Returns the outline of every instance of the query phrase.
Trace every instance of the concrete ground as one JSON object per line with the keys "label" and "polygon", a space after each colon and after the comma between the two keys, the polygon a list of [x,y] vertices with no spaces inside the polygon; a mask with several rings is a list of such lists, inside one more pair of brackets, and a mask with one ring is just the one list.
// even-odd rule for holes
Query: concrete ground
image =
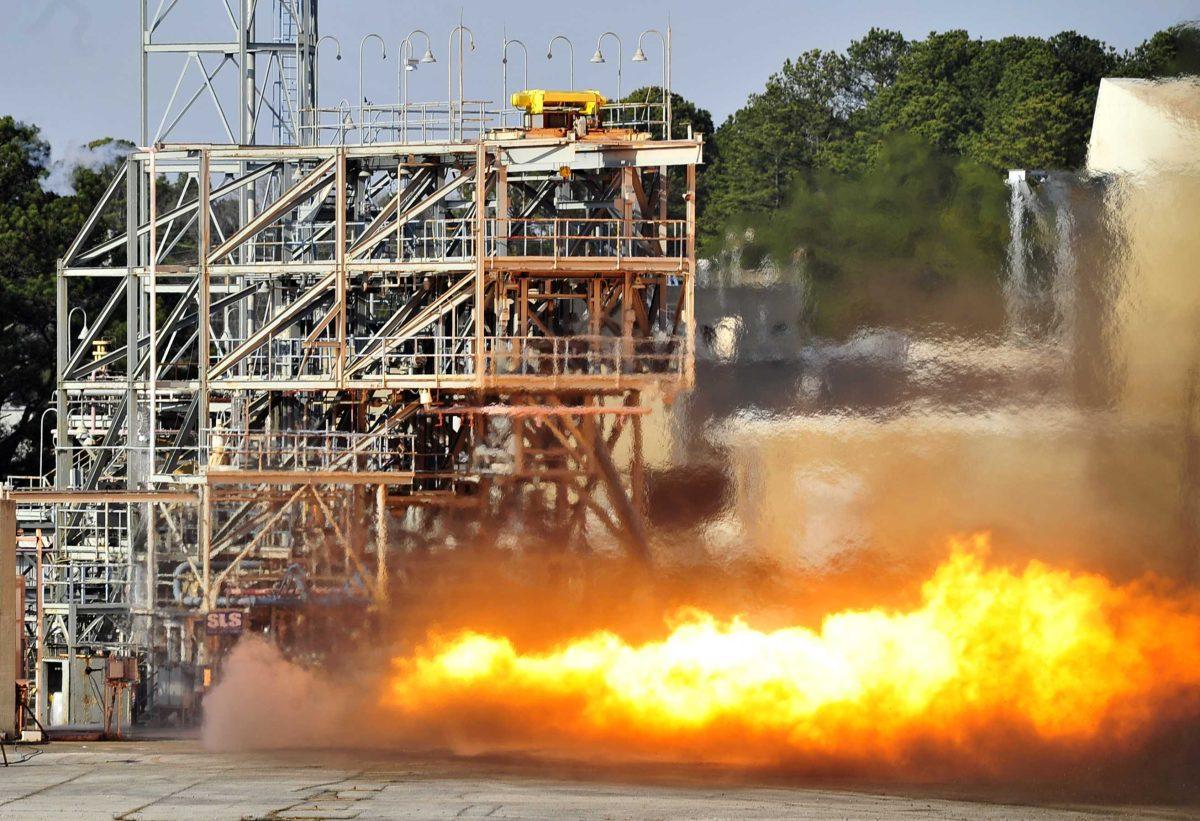
{"label": "concrete ground", "polygon": [[193,740],[160,740],[117,743],[56,742],[44,747],[9,747],[10,768],[0,768],[0,819],[23,819],[68,816],[79,819],[438,818],[487,816],[493,818],[851,818],[1046,819],[1126,817],[1193,818],[1200,807],[1113,807],[1022,804],[996,790],[972,795],[873,787],[758,786],[697,768],[642,767],[622,770],[600,766],[538,763],[527,759],[481,759],[374,752],[207,753]]}

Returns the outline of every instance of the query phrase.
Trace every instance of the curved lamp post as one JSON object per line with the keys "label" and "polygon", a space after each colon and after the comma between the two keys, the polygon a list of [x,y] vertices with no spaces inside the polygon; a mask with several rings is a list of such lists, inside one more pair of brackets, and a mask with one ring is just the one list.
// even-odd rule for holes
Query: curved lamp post
{"label": "curved lamp post", "polygon": [[43,410],[39,420],[39,437],[38,460],[38,472],[39,482],[44,476],[44,440],[45,420],[46,414],[53,412],[57,415],[58,411],[56,407],[51,406]]}
{"label": "curved lamp post", "polygon": [[519,45],[524,55],[523,89],[528,89],[529,85],[528,76],[528,67],[529,59],[527,47],[520,39],[504,39],[502,50],[502,112],[502,125],[506,125],[509,103],[507,79],[507,67],[508,63],[507,52],[510,45]]}
{"label": "curved lamp post", "polygon": [[622,99],[622,76],[623,54],[623,44],[620,37],[612,31],[606,31],[600,35],[597,41],[596,50],[590,60],[591,63],[598,64],[604,64],[606,61],[601,48],[602,42],[605,37],[611,37],[616,40],[618,51],[616,98],[619,103]]}
{"label": "curved lamp post", "polygon": [[[448,125],[451,142],[454,138],[453,95],[453,44],[455,35],[459,35],[458,74],[458,98],[460,117],[463,102],[464,84],[463,69],[465,58],[461,36],[464,32],[468,35],[470,51],[474,51],[476,47],[472,30],[460,22],[451,30],[448,41],[448,52],[449,56],[447,65],[448,81]],[[461,135],[461,122],[459,130]]]}
{"label": "curved lamp post", "polygon": [[565,36],[560,34],[553,37],[549,42],[546,55],[548,60],[553,58],[552,48],[556,41],[561,40],[567,44],[569,51],[569,59],[570,63],[569,70],[569,78],[571,91],[575,89],[575,80],[574,69],[575,57],[573,44],[570,39]]}
{"label": "curved lamp post", "polygon": [[365,136],[362,132],[365,125],[365,112],[366,100],[363,85],[363,49],[368,39],[375,38],[380,42],[382,58],[385,62],[387,58],[386,43],[379,34],[369,33],[363,37],[360,42],[358,62],[358,97],[360,140]]}
{"label": "curved lamp post", "polygon": [[[402,124],[403,130],[400,138],[402,142],[407,142],[408,84],[407,78],[408,72],[416,70],[419,63],[436,63],[436,59],[432,53],[430,36],[422,28],[413,30],[401,43],[399,47],[399,55],[398,78],[401,88]],[[424,36],[426,44],[425,52],[419,60],[412,57],[412,38],[418,34]]]}
{"label": "curved lamp post", "polygon": [[[314,68],[314,77],[318,77],[319,59],[319,51],[321,44],[327,40],[333,41],[336,45],[335,59],[339,62],[342,58],[342,47],[339,39],[332,35],[324,35],[318,39],[316,46],[314,48],[314,63],[318,63]],[[314,91],[314,103],[319,109],[319,101],[318,97],[319,91],[319,85]]]}
{"label": "curved lamp post", "polygon": [[637,48],[632,58],[632,62],[646,62],[647,58],[643,49],[643,38],[648,34],[658,35],[662,44],[664,58],[662,87],[663,95],[665,130],[667,139],[671,139],[671,111],[670,88],[670,52],[669,39],[656,29],[647,29],[639,35]]}
{"label": "curved lamp post", "polygon": [[88,318],[85,309],[81,306],[77,306],[72,308],[68,315],[67,332],[69,336],[71,322],[74,314],[78,311],[83,315],[83,325],[76,340],[81,342],[86,339],[89,332],[89,327]]}

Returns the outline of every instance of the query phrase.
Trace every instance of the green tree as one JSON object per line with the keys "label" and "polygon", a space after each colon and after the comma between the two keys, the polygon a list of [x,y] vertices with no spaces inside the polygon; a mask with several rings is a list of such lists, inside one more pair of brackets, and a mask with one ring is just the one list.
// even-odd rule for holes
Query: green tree
{"label": "green tree", "polygon": [[1180,76],[1200,74],[1200,28],[1195,23],[1178,25],[1157,33],[1124,57],[1121,68],[1124,76],[1143,78]]}
{"label": "green tree", "polygon": [[[689,132],[704,139],[705,164],[697,168],[698,195],[698,207],[703,208],[704,174],[716,160],[718,147],[712,138],[715,129],[712,113],[677,93],[671,92],[672,136],[677,139],[686,137]],[[621,102],[660,106],[664,95],[661,86],[645,86],[636,89],[625,96]],[[683,191],[686,184],[686,172],[681,168],[671,168],[668,173],[670,190],[677,192]],[[672,197],[670,217],[676,219],[683,218],[683,209],[677,197]]]}
{"label": "green tree", "polygon": [[854,137],[863,128],[862,114],[879,92],[894,82],[902,56],[908,51],[908,42],[897,32],[872,28],[862,39],[852,42],[844,55],[831,51],[813,50],[785,63],[781,70],[769,79],[763,92],[751,96],[746,104],[717,129],[702,188],[701,236],[704,249],[709,253],[721,242],[722,226],[743,213],[764,214],[782,206],[798,172],[816,165],[849,168],[866,162],[867,148]]}
{"label": "green tree", "polygon": [[798,175],[786,205],[767,220],[743,220],[735,235],[752,238],[743,250],[743,264],[756,265],[767,257],[784,270],[800,273],[809,287],[808,319],[814,331],[836,335],[851,330],[857,323],[945,319],[944,306],[963,303],[948,297],[970,292],[987,320],[992,315],[985,308],[998,306],[997,271],[1001,268],[1008,233],[1004,182],[987,167],[975,161],[940,152],[916,135],[894,135],[883,141],[871,166],[845,173],[822,167]]}
{"label": "green tree", "polygon": [[73,178],[78,193],[61,197],[44,190],[41,184],[49,172],[50,150],[36,127],[0,116],[0,330],[0,360],[5,364],[0,386],[0,401],[8,417],[0,428],[0,474],[36,473],[38,425],[43,410],[49,406],[54,384],[55,340],[55,262],[75,236],[114,169],[74,169]]}
{"label": "green tree", "polygon": [[787,61],[781,71],[770,78],[763,92],[755,94],[716,131],[717,157],[705,174],[705,205],[702,224],[706,238],[719,240],[720,227],[738,214],[768,212],[781,206],[797,172],[813,163],[820,148],[828,142],[845,138],[847,131],[844,93],[847,88],[845,59],[833,52],[811,51],[794,61]]}

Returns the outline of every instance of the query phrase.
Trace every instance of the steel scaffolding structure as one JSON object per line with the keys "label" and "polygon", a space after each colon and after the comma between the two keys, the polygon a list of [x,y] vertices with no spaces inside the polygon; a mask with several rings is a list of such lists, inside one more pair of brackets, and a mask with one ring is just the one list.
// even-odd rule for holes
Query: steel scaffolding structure
{"label": "steel scaffolding structure", "polygon": [[[703,150],[697,137],[668,139],[662,103],[604,105],[593,116],[566,109],[505,126],[513,113],[471,101],[341,106],[332,122],[315,102],[316,1],[277,0],[274,42],[254,40],[254,2],[245,0],[235,41],[210,47],[239,68],[240,139],[166,143],[151,134],[113,181],[58,267],[57,465],[52,482],[19,489],[29,590],[29,673],[37,682],[37,713],[49,717],[48,693],[61,693],[68,721],[88,721],[86,658],[99,651],[135,654],[147,679],[142,701],[184,710],[215,649],[205,634],[205,614],[232,608],[299,648],[305,619],[320,608],[382,608],[410,553],[505,539],[612,546],[648,557],[641,433],[649,395],[675,394],[694,382],[695,171]],[[70,311],[85,298],[103,306],[76,341],[69,332]],[[143,13],[143,62],[167,48],[152,41],[162,15]],[[288,145],[257,145],[259,132],[285,138]],[[186,58],[212,73],[195,47]]]}

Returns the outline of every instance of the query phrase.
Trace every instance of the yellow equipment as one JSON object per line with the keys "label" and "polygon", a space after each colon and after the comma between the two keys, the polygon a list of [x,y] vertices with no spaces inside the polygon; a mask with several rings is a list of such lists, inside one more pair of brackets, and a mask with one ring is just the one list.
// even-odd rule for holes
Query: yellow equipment
{"label": "yellow equipment", "polygon": [[607,102],[600,92],[595,90],[569,91],[538,89],[528,89],[511,94],[511,103],[514,107],[524,109],[529,115],[539,115],[547,112],[558,113],[569,111],[591,117],[596,115]]}

